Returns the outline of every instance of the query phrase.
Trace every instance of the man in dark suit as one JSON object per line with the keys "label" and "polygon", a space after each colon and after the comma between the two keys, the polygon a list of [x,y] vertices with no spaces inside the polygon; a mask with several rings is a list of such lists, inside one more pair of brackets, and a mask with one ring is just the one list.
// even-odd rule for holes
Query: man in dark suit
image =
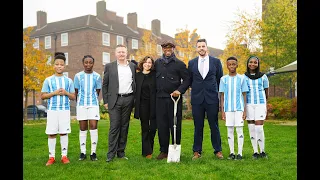
{"label": "man in dark suit", "polygon": [[125,155],[125,151],[127,139],[130,117],[132,111],[134,99],[135,87],[135,77],[136,65],[133,63],[126,60],[127,54],[127,49],[125,45],[117,45],[115,53],[117,60],[112,62],[105,65],[103,83],[102,89],[104,105],[106,109],[108,109],[110,120],[110,124],[108,144],[107,162],[112,161],[117,154],[117,158],[128,159]]}
{"label": "man in dark suit", "polygon": [[218,91],[220,79],[223,75],[222,65],[219,59],[212,57],[208,55],[207,47],[207,43],[205,39],[200,39],[197,41],[196,48],[199,56],[189,61],[188,66],[188,70],[190,74],[191,90],[191,95],[192,113],[194,121],[194,140],[193,149],[194,155],[192,159],[197,159],[201,157],[202,149],[203,133],[205,113],[207,113],[207,116],[210,128],[211,134],[211,141],[214,153],[218,159],[223,159],[220,134],[218,122],[219,102]]}
{"label": "man in dark suit", "polygon": [[[174,133],[173,125],[174,109],[174,104],[170,96],[176,97],[181,96],[180,100],[178,102],[177,112],[176,139],[176,143],[180,145],[181,137],[182,108],[183,97],[182,96],[185,92],[188,88],[190,84],[189,79],[189,74],[185,63],[178,59],[173,52],[175,47],[174,43],[169,41],[162,42],[163,55],[155,61],[156,79],[156,121],[158,129],[158,133],[160,148],[160,153],[157,157],[158,160],[165,159],[168,155],[168,151],[170,136],[170,131],[172,138]],[[173,144],[173,138],[172,139]]]}

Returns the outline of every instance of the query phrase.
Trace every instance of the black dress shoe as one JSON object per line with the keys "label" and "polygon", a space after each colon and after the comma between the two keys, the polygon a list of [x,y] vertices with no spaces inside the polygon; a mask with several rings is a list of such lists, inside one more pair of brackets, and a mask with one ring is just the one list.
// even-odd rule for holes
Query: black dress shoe
{"label": "black dress shoe", "polygon": [[107,158],[106,162],[111,162],[113,159],[114,158]]}

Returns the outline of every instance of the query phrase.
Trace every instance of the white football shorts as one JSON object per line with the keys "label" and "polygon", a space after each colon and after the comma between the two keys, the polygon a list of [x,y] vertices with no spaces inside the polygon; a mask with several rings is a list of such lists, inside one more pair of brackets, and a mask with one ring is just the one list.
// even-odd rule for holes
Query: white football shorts
{"label": "white football shorts", "polygon": [[266,104],[247,104],[246,107],[246,120],[265,120],[267,112]]}
{"label": "white football shorts", "polygon": [[243,112],[241,111],[236,111],[234,112],[225,112],[226,118],[226,126],[235,126],[233,127],[240,126],[244,126],[244,119],[242,118],[243,114]]}
{"label": "white football shorts", "polygon": [[45,133],[49,135],[54,134],[66,134],[71,133],[70,116],[70,110],[47,110],[47,120],[46,129]]}
{"label": "white football shorts", "polygon": [[99,106],[78,106],[76,107],[77,115],[77,120],[100,120],[100,117]]}

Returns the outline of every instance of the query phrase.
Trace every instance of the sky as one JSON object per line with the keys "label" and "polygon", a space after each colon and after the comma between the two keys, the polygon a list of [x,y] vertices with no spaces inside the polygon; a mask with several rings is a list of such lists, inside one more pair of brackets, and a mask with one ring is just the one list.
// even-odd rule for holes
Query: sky
{"label": "sky", "polygon": [[[178,32],[177,29],[186,29],[186,28],[192,32],[195,28],[199,36],[207,40],[208,46],[222,50],[225,48],[227,39],[226,36],[230,29],[231,23],[236,20],[236,13],[245,11],[250,12],[254,12],[258,9],[261,11],[262,0],[200,0],[196,1],[192,0],[189,1],[185,0],[106,0],[106,9],[110,11],[116,12],[117,16],[122,16],[125,24],[127,24],[127,14],[135,12],[137,13],[138,23],[138,27],[151,30],[151,21],[155,19],[160,19],[161,33],[174,37],[174,34]],[[69,19],[90,14],[96,16],[96,2],[99,0],[23,0],[23,28],[30,26],[36,26],[37,22],[36,14],[39,10],[47,12],[47,23]]]}

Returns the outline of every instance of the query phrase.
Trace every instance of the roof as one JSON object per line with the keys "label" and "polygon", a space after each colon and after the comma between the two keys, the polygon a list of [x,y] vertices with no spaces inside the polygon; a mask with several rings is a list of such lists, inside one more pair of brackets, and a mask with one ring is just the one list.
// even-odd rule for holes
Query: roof
{"label": "roof", "polygon": [[280,73],[289,72],[293,72],[297,71],[297,60],[289,64],[273,71],[276,73]]}
{"label": "roof", "polygon": [[[107,20],[105,24],[94,15],[85,15],[79,17],[48,23],[43,27],[39,29],[35,28],[38,26],[33,26],[34,28],[31,33],[31,37],[37,37],[46,36],[51,34],[67,32],[80,29],[89,28],[102,31],[130,37],[140,39],[143,35],[143,31],[148,29],[139,28],[139,26],[137,31],[132,29],[126,24],[119,22],[111,20]],[[174,38],[168,35],[161,33],[161,37],[158,37],[157,42],[159,44],[165,40],[169,40],[174,41]],[[224,52],[219,49],[208,47],[208,48],[210,51],[210,55],[217,57]]]}
{"label": "roof", "polygon": [[[103,31],[131,37],[134,38],[138,38],[142,37],[144,29],[138,27],[138,31],[134,30],[127,26],[127,24],[122,23],[110,20],[107,20],[105,24],[95,16],[91,15],[84,15],[86,16],[82,16],[78,17],[50,23],[39,29],[36,29],[36,26],[34,26],[34,29],[32,33],[31,32],[31,37],[36,37],[49,35],[50,34],[67,32],[69,31],[87,28],[90,28]],[[161,38],[160,42],[164,40],[164,39],[171,40],[174,38],[164,34],[161,34]]]}

